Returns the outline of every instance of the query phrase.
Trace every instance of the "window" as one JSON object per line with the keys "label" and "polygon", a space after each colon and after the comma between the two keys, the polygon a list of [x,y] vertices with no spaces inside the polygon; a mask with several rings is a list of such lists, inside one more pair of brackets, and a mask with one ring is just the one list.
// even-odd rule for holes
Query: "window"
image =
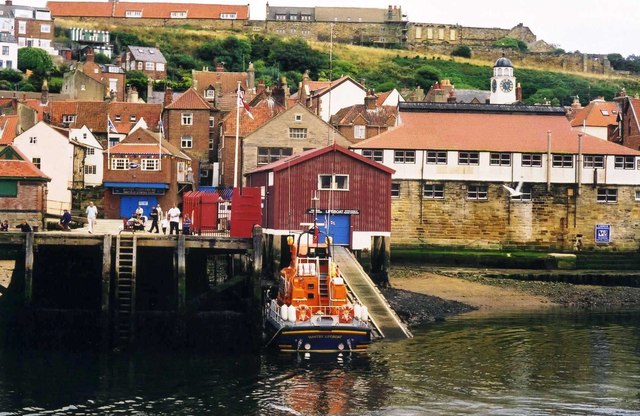
{"label": "window", "polygon": [[450,31],[449,36],[450,34],[449,40],[453,41],[456,40],[456,29],[450,29]]}
{"label": "window", "polygon": [[553,167],[562,168],[572,168],[573,166],[573,155],[553,155],[552,158],[552,165]]}
{"label": "window", "polygon": [[85,165],[84,168],[84,174],[87,175],[93,174],[94,176],[97,172],[97,170],[96,165]]}
{"label": "window", "polygon": [[210,117],[209,120],[209,128],[215,128],[215,117]]}
{"label": "window", "polygon": [[87,148],[86,151],[86,155],[94,155],[95,153],[95,148]]}
{"label": "window", "polygon": [[9,47],[7,46],[2,46],[2,55],[9,55]]}
{"label": "window", "polygon": [[292,148],[266,147],[259,147],[258,150],[257,165],[265,165],[274,162],[278,160],[292,155]]}
{"label": "window", "polygon": [[459,152],[458,164],[461,165],[478,165],[479,163],[479,152]]}
{"label": "window", "polygon": [[116,114],[115,116],[115,120],[116,122],[120,122],[121,120],[121,116],[120,114]]}
{"label": "window", "polygon": [[276,14],[276,17],[275,15],[276,20],[282,21],[287,20],[287,15],[285,14]]}
{"label": "window", "polygon": [[357,139],[365,139],[366,137],[366,126],[362,125],[355,125],[354,128],[354,138]]}
{"label": "window", "polygon": [[128,158],[113,158],[111,162],[111,169],[114,170],[128,170]]}
{"label": "window", "polygon": [[635,157],[633,156],[615,156],[615,161],[614,165],[616,169],[635,169]]}
{"label": "window", "polygon": [[640,201],[640,190],[636,190],[635,193],[635,201]]}
{"label": "window", "polygon": [[597,202],[600,203],[616,203],[617,201],[617,189],[607,188],[599,188],[597,191]]}
{"label": "window", "polygon": [[490,165],[495,166],[511,166],[511,154],[509,153],[490,153]]}
{"label": "window", "polygon": [[510,199],[512,202],[523,201],[523,202],[532,200],[532,189],[531,185],[523,185],[521,189],[521,195],[517,196],[511,196]]}
{"label": "window", "polygon": [[604,168],[604,156],[602,155],[585,155],[584,158],[583,163],[583,167],[586,168]]}
{"label": "window", "polygon": [[521,165],[524,167],[541,167],[542,165],[542,155],[540,154],[522,154],[522,161]]}
{"label": "window", "polygon": [[173,11],[170,13],[170,17],[173,18],[187,18],[187,12],[185,11]]}
{"label": "window", "polygon": [[310,35],[310,33],[311,33],[309,29],[302,29],[301,32],[302,35]]}
{"label": "window", "polygon": [[29,143],[32,144],[37,144],[37,137],[33,136],[32,136],[30,137],[29,138]]}
{"label": "window", "polygon": [[41,158],[37,157],[33,157],[31,161],[38,169],[41,169]]}
{"label": "window", "polygon": [[205,92],[205,98],[208,99],[215,99],[215,90],[213,89],[207,89]]}
{"label": "window", "polygon": [[285,29],[281,28],[277,28],[276,31],[277,34],[285,34]]}
{"label": "window", "polygon": [[49,33],[51,32],[51,28],[50,24],[41,24],[40,28],[40,32],[43,33]]}
{"label": "window", "polygon": [[318,175],[318,190],[341,190],[345,191],[349,190],[349,175],[332,174],[334,175]]}
{"label": "window", "polygon": [[445,151],[427,151],[426,160],[426,164],[447,164],[447,152]]}
{"label": "window", "polygon": [[220,15],[220,19],[232,19],[232,20],[237,18],[237,13],[221,13]]}
{"label": "window", "polygon": [[391,184],[391,197],[394,198],[399,198],[400,196],[400,183],[396,182],[395,182]]}
{"label": "window", "polygon": [[422,194],[423,198],[428,199],[444,199],[444,184],[423,184]]}
{"label": "window", "polygon": [[289,138],[304,139],[308,138],[307,137],[307,128],[289,128]]}
{"label": "window", "polygon": [[302,114],[295,114],[294,117],[294,121],[298,123],[301,122],[302,122]]}
{"label": "window", "polygon": [[141,162],[141,170],[146,171],[158,171],[160,167],[159,160],[160,159],[142,159]]}
{"label": "window", "polygon": [[63,123],[74,123],[76,119],[76,115],[74,114],[72,115],[63,115],[62,119]]}
{"label": "window", "polygon": [[415,163],[415,151],[413,150],[395,150],[394,153],[394,163],[403,164]]}
{"label": "window", "polygon": [[13,68],[12,62],[11,60],[7,60],[6,63],[6,68],[10,69]]}
{"label": "window", "polygon": [[181,118],[181,124],[184,125],[192,125],[193,123],[193,114],[191,113],[182,113]]}
{"label": "window", "polygon": [[142,16],[142,11],[138,10],[126,10],[125,13],[125,17],[128,18],[141,18]]}
{"label": "window", "polygon": [[130,115],[130,122],[135,123],[136,121],[136,115]]}
{"label": "window", "polygon": [[365,157],[374,161],[382,163],[383,161],[383,150],[376,150],[366,149],[362,151],[362,155]]}
{"label": "window", "polygon": [[467,189],[467,199],[474,200],[487,200],[487,194],[488,194],[486,185],[469,185]]}
{"label": "window", "polygon": [[306,21],[311,21],[311,15],[303,15],[305,14],[301,15],[301,20]]}
{"label": "window", "polygon": [[18,24],[19,24],[18,33],[21,34],[26,34],[26,21],[19,21]]}
{"label": "window", "polygon": [[208,142],[208,149],[210,150],[214,150],[214,142],[213,138],[210,138]]}
{"label": "window", "polygon": [[137,62],[137,69],[141,71],[142,69],[143,71],[143,65],[144,65],[142,61],[138,61],[140,62]]}
{"label": "window", "polygon": [[181,139],[181,148],[192,148],[193,144],[193,141],[192,136],[182,136]]}
{"label": "window", "polygon": [[18,183],[17,181],[5,180],[0,180],[0,197],[17,197],[18,191]]}
{"label": "window", "polygon": [[153,71],[155,67],[154,63],[152,62],[145,62],[145,70],[149,71]]}

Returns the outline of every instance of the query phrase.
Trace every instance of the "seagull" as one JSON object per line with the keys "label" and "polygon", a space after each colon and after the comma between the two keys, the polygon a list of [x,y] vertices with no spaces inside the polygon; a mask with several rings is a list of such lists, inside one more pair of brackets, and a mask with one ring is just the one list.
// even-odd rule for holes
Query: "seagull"
{"label": "seagull", "polygon": [[506,185],[503,185],[504,188],[509,192],[510,196],[511,197],[515,197],[523,195],[523,192],[522,194],[521,190],[523,183],[523,181],[521,180],[517,185],[515,189],[512,188]]}

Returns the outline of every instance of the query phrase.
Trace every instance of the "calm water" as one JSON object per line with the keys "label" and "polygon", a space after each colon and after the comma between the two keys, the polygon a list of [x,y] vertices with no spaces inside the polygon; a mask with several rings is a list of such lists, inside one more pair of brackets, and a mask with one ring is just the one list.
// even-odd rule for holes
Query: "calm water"
{"label": "calm water", "polygon": [[462,317],[414,331],[415,339],[393,343],[380,342],[373,345],[366,358],[333,357],[326,361],[266,354],[259,356],[209,356],[199,353],[141,353],[126,355],[40,351],[19,352],[0,348],[0,415],[91,415],[95,414],[158,415],[434,415],[447,414],[512,415],[640,415],[640,311],[596,312],[562,310],[536,313]]}

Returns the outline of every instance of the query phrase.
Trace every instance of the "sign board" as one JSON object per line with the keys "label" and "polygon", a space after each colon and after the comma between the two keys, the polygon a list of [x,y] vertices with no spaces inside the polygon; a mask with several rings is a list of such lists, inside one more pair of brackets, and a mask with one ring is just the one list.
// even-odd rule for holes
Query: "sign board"
{"label": "sign board", "polygon": [[598,244],[607,244],[611,242],[611,224],[596,224],[595,227],[595,242]]}
{"label": "sign board", "polygon": [[307,210],[307,214],[313,214],[314,212],[318,214],[342,215],[359,215],[359,209],[316,209],[310,208]]}

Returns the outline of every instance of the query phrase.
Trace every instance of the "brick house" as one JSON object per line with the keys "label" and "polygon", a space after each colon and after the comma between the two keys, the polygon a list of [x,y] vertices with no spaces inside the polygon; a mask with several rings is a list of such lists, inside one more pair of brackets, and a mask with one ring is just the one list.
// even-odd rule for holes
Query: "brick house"
{"label": "brick house", "polygon": [[166,79],[167,72],[166,68],[167,62],[165,58],[159,49],[155,47],[147,47],[130,45],[125,48],[122,61],[122,68],[126,71],[138,70],[144,73],[148,77],[153,80],[162,80]]}
{"label": "brick house", "polygon": [[203,97],[217,109],[224,113],[232,111],[236,108],[238,85],[242,88],[245,93],[244,99],[248,102],[252,101],[256,97],[255,74],[255,70],[251,62],[246,72],[226,72],[223,62],[217,62],[215,71],[210,71],[206,68],[200,71],[192,70],[193,88]]}
{"label": "brick house", "polygon": [[195,178],[196,184],[212,186],[213,174],[212,162],[217,155],[215,151],[215,138],[218,134],[218,120],[221,114],[194,89],[190,88],[173,102],[169,101],[171,90],[167,91],[163,117],[165,140],[180,149],[191,157],[193,171],[199,173]]}
{"label": "brick house", "polygon": [[14,35],[18,41],[18,47],[36,47],[44,50],[51,54],[55,53],[53,46],[54,34],[54,22],[49,9],[42,7],[34,7],[13,5],[11,0],[5,0],[5,8],[11,8],[14,18]]}
{"label": "brick house", "polygon": [[47,184],[51,179],[30,162],[28,158],[11,144],[0,149],[0,220],[8,220],[11,228],[26,219],[31,225],[42,225],[47,207]]}
{"label": "brick house", "polygon": [[101,101],[107,98],[113,99],[115,101],[124,101],[125,97],[125,92],[126,76],[124,72],[121,68],[113,66],[108,66],[104,67],[98,64],[94,60],[95,56],[92,49],[88,48],[86,55],[86,61],[78,63],[75,68],[63,75],[63,84],[60,92],[67,97],[74,100],[92,100]]}
{"label": "brick house", "polygon": [[343,108],[331,117],[330,124],[334,126],[340,133],[349,139],[353,143],[369,138],[373,137],[395,126],[397,122],[397,104],[393,106],[383,105],[378,105],[378,97],[374,94],[372,90],[369,90],[364,100],[364,104],[358,104],[348,107]]}
{"label": "brick house", "polygon": [[637,115],[640,114],[640,98],[623,95],[616,98],[616,100],[620,107],[620,115],[618,118],[618,125],[615,133],[609,135],[609,140],[614,141],[632,149],[640,150],[640,120]]}
{"label": "brick house", "polygon": [[[578,240],[585,248],[610,250],[621,249],[637,249],[637,220],[640,216],[639,194],[640,172],[637,168],[640,152],[573,130],[562,107],[429,103],[400,103],[400,118],[403,124],[393,130],[351,146],[353,150],[395,170],[391,189],[393,245],[436,245],[485,248],[528,247],[538,249],[571,250]],[[603,225],[616,232],[609,241],[598,240],[597,227]]]}
{"label": "brick house", "polygon": [[104,214],[106,218],[118,218],[129,217],[138,206],[143,206],[144,214],[148,216],[151,207],[160,204],[165,212],[171,205],[180,203],[180,194],[186,189],[190,190],[192,179],[189,156],[184,153],[170,143],[161,140],[158,134],[142,128],[133,131],[127,137],[104,153],[105,160],[104,183],[105,190],[104,197]]}

